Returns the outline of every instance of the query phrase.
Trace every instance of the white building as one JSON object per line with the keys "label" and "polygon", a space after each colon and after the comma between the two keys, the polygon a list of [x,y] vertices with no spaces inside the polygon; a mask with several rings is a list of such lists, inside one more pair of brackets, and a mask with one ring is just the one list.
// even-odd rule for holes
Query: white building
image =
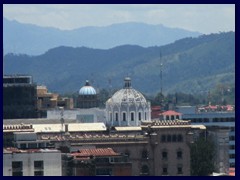
{"label": "white building", "polygon": [[61,176],[62,174],[61,152],[57,150],[43,149],[37,149],[21,150],[14,148],[5,148],[3,154],[3,176]]}
{"label": "white building", "polygon": [[144,96],[139,92],[131,87],[131,80],[128,76],[125,80],[125,84],[123,89],[121,89],[114,94],[111,98],[107,100],[106,105],[106,107],[107,125],[114,126],[139,126],[141,125],[141,121],[150,121],[151,119],[151,107],[150,102],[147,102]]}

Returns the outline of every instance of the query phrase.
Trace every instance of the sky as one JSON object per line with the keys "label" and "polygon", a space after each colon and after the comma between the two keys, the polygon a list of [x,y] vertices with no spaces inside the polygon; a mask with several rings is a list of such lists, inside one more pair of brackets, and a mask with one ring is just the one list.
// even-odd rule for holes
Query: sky
{"label": "sky", "polygon": [[180,28],[193,31],[197,31],[206,34],[231,31],[235,31],[235,4],[3,4],[3,16],[10,20],[16,20],[22,23],[29,23],[44,27],[53,27],[64,30],[70,30],[87,26],[106,26],[117,23],[132,22],[141,22],[149,24],[161,24],[169,27]]}

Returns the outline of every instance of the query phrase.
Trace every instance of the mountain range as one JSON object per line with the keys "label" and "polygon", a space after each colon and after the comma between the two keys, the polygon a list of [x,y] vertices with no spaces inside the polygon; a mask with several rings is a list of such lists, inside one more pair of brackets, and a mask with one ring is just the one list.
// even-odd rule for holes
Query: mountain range
{"label": "mountain range", "polygon": [[[129,76],[132,78],[132,86],[145,94],[153,94],[159,92],[161,86],[164,93],[175,92],[196,93],[205,92],[219,84],[235,84],[235,32],[223,33],[204,35],[194,38],[190,37],[181,39],[167,45],[161,46],[144,47],[133,45],[125,45],[107,49],[97,49],[82,47],[77,48],[62,46],[50,49],[45,53],[40,55],[8,54],[4,56],[4,74],[29,74],[33,76],[34,81],[38,84],[45,84],[51,92],[65,93],[69,92],[72,93],[76,92],[85,84],[85,80],[89,80],[94,87],[98,89],[105,88],[110,90],[122,88],[124,77]],[[162,71],[162,84],[160,80],[160,68]]]}
{"label": "mountain range", "polygon": [[3,18],[3,35],[4,53],[26,54],[33,55],[39,55],[44,53],[48,50],[59,46],[82,47],[82,46],[92,48],[103,49],[107,49],[126,44],[143,46],[144,47],[165,45],[186,37],[196,37],[202,34],[200,33],[177,28],[171,28],[160,25],[153,25],[134,22],[115,24],[103,27],[84,27],[72,30],[63,30],[47,27],[42,27],[30,24],[20,23],[14,20],[13,21]]}

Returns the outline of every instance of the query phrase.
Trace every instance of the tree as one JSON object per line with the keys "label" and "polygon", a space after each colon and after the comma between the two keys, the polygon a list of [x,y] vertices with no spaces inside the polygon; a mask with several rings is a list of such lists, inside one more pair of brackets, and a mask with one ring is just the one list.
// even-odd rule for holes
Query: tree
{"label": "tree", "polygon": [[191,145],[191,175],[196,176],[206,176],[210,174],[214,171],[214,163],[215,147],[214,142],[210,139],[205,140],[204,138],[199,138],[195,143]]}

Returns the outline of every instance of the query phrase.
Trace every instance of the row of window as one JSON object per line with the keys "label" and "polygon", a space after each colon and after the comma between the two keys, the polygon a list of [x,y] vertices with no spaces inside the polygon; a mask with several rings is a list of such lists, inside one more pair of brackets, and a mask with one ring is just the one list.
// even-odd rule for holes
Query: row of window
{"label": "row of window", "polygon": [[[122,121],[126,121],[127,119],[127,114],[126,112],[122,112]],[[120,113],[116,112],[114,114],[114,119],[115,121],[119,121],[119,114]],[[131,112],[130,115],[130,120],[133,121],[135,120],[135,112]],[[138,112],[138,119],[139,121],[143,120],[142,115],[142,113],[140,112]],[[112,113],[109,113],[109,118],[111,122],[112,120]],[[146,121],[147,119],[147,114],[145,111],[144,115],[146,116],[144,117]]]}
{"label": "row of window", "polygon": [[176,114],[176,119],[174,115],[169,116],[171,115],[166,115],[166,120],[169,120],[180,119],[178,114],[177,116]]}
{"label": "row of window", "polygon": [[[21,161],[13,161],[12,164],[12,176],[23,176],[23,162]],[[42,161],[34,161],[34,176],[43,176],[44,164],[44,162]]]}
{"label": "row of window", "polygon": [[180,134],[177,135],[175,134],[171,135],[162,135],[161,138],[161,142],[183,142],[183,136]]}
{"label": "row of window", "polygon": [[[149,173],[149,167],[147,165],[143,165],[141,168],[141,174],[144,175],[149,175],[150,171]],[[177,174],[183,174],[183,170],[182,165],[178,165],[176,169],[177,170]],[[169,171],[168,173],[168,168],[166,164],[165,167],[162,168],[162,175],[168,175]]]}
{"label": "row of window", "polygon": [[[148,159],[149,158],[149,154],[147,150],[143,150],[142,153],[142,159]],[[161,155],[163,160],[167,160],[168,158],[168,153],[165,149],[164,151],[162,151]],[[178,150],[176,153],[176,154],[177,159],[182,159],[183,155],[183,154],[182,150]],[[128,154],[129,156],[129,153]]]}
{"label": "row of window", "polygon": [[[212,122],[235,122],[235,118],[213,118]],[[190,120],[192,121],[190,122],[195,123],[205,123],[210,122],[210,119],[208,118],[195,118]]]}

